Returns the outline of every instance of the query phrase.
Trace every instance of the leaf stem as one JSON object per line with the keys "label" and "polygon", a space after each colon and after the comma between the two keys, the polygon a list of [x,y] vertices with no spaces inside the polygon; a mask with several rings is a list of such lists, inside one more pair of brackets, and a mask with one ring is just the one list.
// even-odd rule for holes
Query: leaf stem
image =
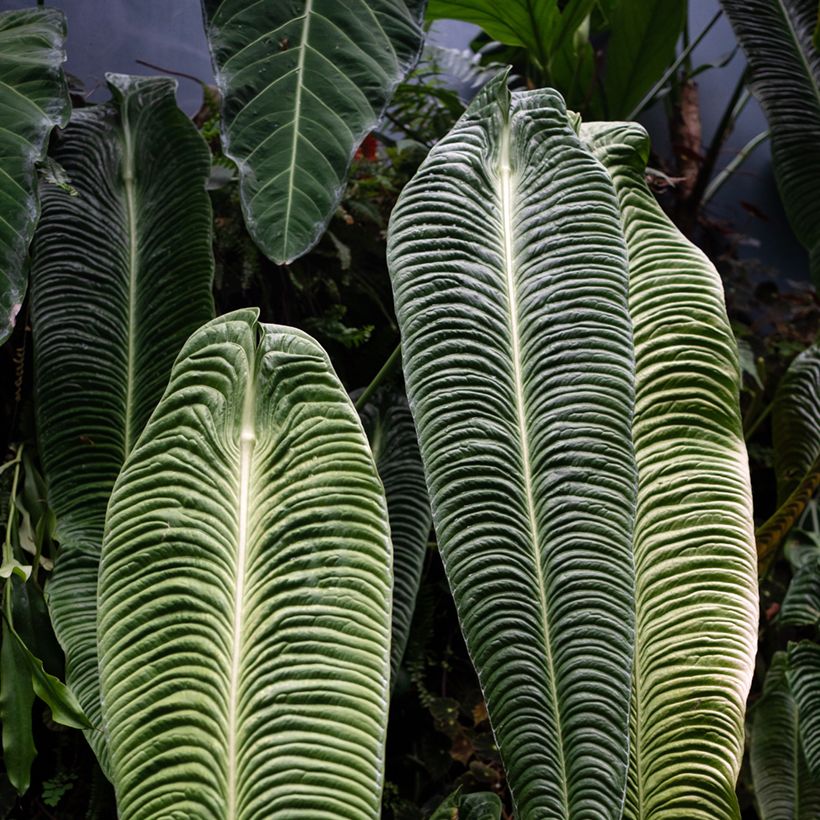
{"label": "leaf stem", "polygon": [[705,207],[718,191],[729,178],[745,161],[756,148],[769,137],[769,131],[765,130],[757,135],[747,142],[721,172],[717,174],[706,188],[700,202],[701,207]]}
{"label": "leaf stem", "polygon": [[387,375],[389,375],[401,358],[401,343],[399,342],[384,364],[370,383],[359,396],[355,401],[354,406],[357,411],[361,410]]}
{"label": "leaf stem", "polygon": [[15,502],[19,480],[24,444],[19,443],[14,459],[11,463],[15,466],[12,481],[11,492],[9,500],[9,509],[3,548],[3,564],[7,565],[13,563],[13,556],[11,544],[11,535],[17,511]]}

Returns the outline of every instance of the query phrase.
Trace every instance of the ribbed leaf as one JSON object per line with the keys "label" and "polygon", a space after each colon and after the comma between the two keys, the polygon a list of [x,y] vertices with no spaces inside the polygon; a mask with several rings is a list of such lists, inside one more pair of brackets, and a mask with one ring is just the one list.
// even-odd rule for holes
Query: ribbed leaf
{"label": "ribbed leaf", "polygon": [[820,783],[820,645],[809,641],[789,644],[788,651],[788,682],[798,708],[799,722],[799,733],[803,751],[809,771],[813,780]]}
{"label": "ribbed leaf", "polygon": [[772,415],[774,467],[778,484],[778,501],[782,504],[797,487],[820,453],[820,345],[814,345],[801,353],[793,360],[781,381],[776,392]]}
{"label": "ribbed leaf", "polygon": [[102,693],[119,813],[123,820],[165,817],[263,818],[376,818],[379,812],[389,676],[391,561],[386,503],[361,424],[325,353],[301,331],[256,323],[256,310],[242,310],[210,322],[190,337],[174,366],[168,388],[123,469],[110,501],[100,573],[99,634]]}
{"label": "ribbed leaf", "polygon": [[361,411],[362,420],[384,488],[387,501],[393,552],[393,570],[394,582],[391,649],[391,681],[395,681],[408,639],[432,522],[432,514],[426,488],[424,473],[412,418],[403,393],[389,390],[380,390]]}
{"label": "ribbed leaf", "polygon": [[629,680],[633,634],[633,583],[630,549],[634,499],[634,462],[630,438],[632,400],[631,334],[626,305],[627,269],[615,196],[604,170],[579,144],[558,94],[548,90],[509,95],[502,76],[484,89],[449,135],[439,142],[400,197],[390,224],[388,258],[402,338],[403,365],[431,497],[437,537],[470,654],[477,669],[519,817],[620,817],[627,761]]}
{"label": "ribbed leaf", "polygon": [[791,564],[793,574],[779,613],[778,622],[785,625],[808,626],[820,627],[820,544],[809,542],[803,544],[803,535],[798,532],[792,535],[786,546],[786,554]]}
{"label": "ribbed leaf", "polygon": [[[122,464],[163,391],[174,359],[189,333],[212,315],[210,225],[211,210],[204,185],[209,171],[209,151],[193,125],[175,105],[173,80],[110,76],[113,102],[77,111],[56,145],[55,157],[70,175],[77,197],[49,185],[44,193],[42,218],[33,244],[32,303],[38,431],[40,448],[61,547],[48,595],[55,631],[67,655],[67,680],[93,724],[100,722],[95,635],[97,569],[108,498]],[[87,736],[104,763],[103,733],[97,730]]]}
{"label": "ribbed leaf", "polygon": [[65,57],[63,49],[66,29],[64,14],[56,9],[30,8],[23,10],[0,13],[0,187],[0,345],[9,337],[25,294],[27,277],[26,256],[39,211],[35,164],[44,157],[48,138],[54,125],[65,125],[71,109],[62,67]]}
{"label": "ribbed leaf", "polygon": [[787,658],[785,653],[779,652],[774,657],[766,677],[763,696],[753,709],[751,723],[750,760],[756,798],[762,820],[815,820],[820,814],[820,782],[811,782],[798,737],[797,709],[786,679]]}
{"label": "ribbed leaf", "polygon": [[242,208],[249,232],[264,253],[277,263],[289,262],[309,250],[319,240],[343,193],[350,163],[362,139],[376,126],[396,87],[416,61],[422,42],[423,0],[300,0],[286,3],[279,0],[203,0],[209,42],[223,99],[223,143],[225,151],[239,166]]}
{"label": "ribbed leaf", "polygon": [[686,817],[713,820],[740,816],[734,790],[742,756],[745,702],[754,668],[758,618],[756,566],[750,484],[739,410],[740,375],[736,345],[727,317],[720,277],[703,253],[681,235],[656,202],[644,180],[650,141],[640,125],[591,123],[580,130],[611,175],[619,199],[629,257],[629,303],[635,342],[636,401],[633,434],[638,471],[638,495],[634,545],[636,588],[636,641],[632,709],[633,733],[625,817],[632,818]]}
{"label": "ribbed leaf", "polygon": [[749,62],[752,90],[763,108],[769,123],[773,163],[778,186],[790,222],[797,237],[810,251],[813,281],[820,287],[820,214],[816,193],[820,184],[820,52],[811,42],[818,18],[817,0],[720,0]]}

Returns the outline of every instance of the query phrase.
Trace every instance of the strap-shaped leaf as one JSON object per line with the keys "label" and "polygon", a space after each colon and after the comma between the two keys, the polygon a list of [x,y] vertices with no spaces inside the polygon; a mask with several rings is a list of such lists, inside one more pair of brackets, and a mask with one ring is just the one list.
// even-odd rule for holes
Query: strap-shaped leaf
{"label": "strap-shaped leaf", "polygon": [[[213,316],[212,295],[211,211],[205,184],[209,171],[209,150],[188,118],[176,106],[174,80],[109,76],[113,99],[109,104],[78,110],[56,144],[55,158],[68,171],[76,197],[50,185],[43,194],[43,212],[32,249],[32,304],[38,432],[40,449],[61,548],[48,593],[54,628],[67,656],[66,678],[93,724],[100,722],[95,633],[97,569],[108,498],[123,462],[163,392],[174,359],[191,331]],[[102,731],[87,735],[104,763]]]}
{"label": "strap-shaped leaf", "polygon": [[361,416],[387,499],[393,554],[393,570],[394,582],[391,651],[391,681],[394,682],[407,644],[432,523],[432,514],[425,484],[425,478],[412,418],[403,392],[382,388],[362,410]]}
{"label": "strap-shaped leaf", "polygon": [[4,342],[11,332],[26,291],[27,271],[26,256],[39,211],[35,164],[44,157],[48,138],[54,125],[65,125],[71,109],[62,67],[65,57],[63,46],[66,34],[64,14],[56,9],[30,8],[23,10],[0,13],[0,177],[0,345]]}
{"label": "strap-shaped leaf", "polygon": [[297,330],[256,323],[256,310],[241,310],[213,321],[192,335],[174,365],[169,386],[120,475],[110,502],[100,572],[99,636],[102,691],[120,817],[129,820],[170,816],[229,818],[377,818],[379,813],[389,676],[391,561],[386,503],[362,426],[324,351],[309,337]]}
{"label": "strap-shaped leaf", "polygon": [[800,739],[807,766],[813,780],[820,783],[820,645],[807,640],[790,644],[788,648],[788,682],[798,708]]}
{"label": "strap-shaped leaf", "polygon": [[820,815],[820,782],[813,782],[809,775],[798,734],[797,708],[787,681],[787,654],[779,651],[773,659],[765,680],[763,696],[753,709],[751,720],[750,759],[753,782],[761,820],[813,820]]}
{"label": "strap-shaped leaf", "polygon": [[343,193],[350,163],[362,139],[376,126],[395,89],[417,59],[421,47],[423,0],[304,0],[285,2],[280,0],[203,0],[207,31],[218,85],[223,96],[223,147],[239,168],[242,209],[249,232],[262,251],[278,264],[291,261],[309,250],[321,237]]}
{"label": "strap-shaped leaf", "polygon": [[634,463],[630,435],[633,396],[631,331],[626,306],[627,268],[617,206],[609,178],[572,131],[561,98],[549,89],[510,95],[501,76],[482,91],[452,131],[435,147],[400,197],[390,224],[388,258],[402,338],[403,364],[433,508],[435,529],[470,654],[477,669],[519,817],[619,817],[625,785],[633,621],[631,539],[634,508]]}
{"label": "strap-shaped leaf", "polygon": [[778,499],[781,505],[798,486],[820,453],[820,345],[814,345],[801,353],[792,361],[776,392],[772,415],[774,464],[778,487]]}
{"label": "strap-shaped leaf", "polygon": [[820,185],[820,52],[811,41],[818,21],[817,0],[720,0],[748,60],[752,90],[764,109],[769,125],[773,162],[778,187],[791,225],[798,239],[809,249],[813,280],[820,287],[820,210],[817,206],[817,190]]}
{"label": "strap-shaped leaf", "polygon": [[720,277],[703,253],[684,238],[662,211],[644,181],[649,139],[640,125],[592,123],[580,130],[609,172],[618,195],[629,256],[629,305],[634,329],[636,396],[633,436],[638,469],[638,495],[634,545],[636,588],[636,641],[632,709],[633,732],[626,818],[688,817],[715,820],[740,816],[734,790],[742,755],[745,702],[754,666],[758,617],[756,560],[749,478],[739,410],[740,377],[736,344],[728,322]]}

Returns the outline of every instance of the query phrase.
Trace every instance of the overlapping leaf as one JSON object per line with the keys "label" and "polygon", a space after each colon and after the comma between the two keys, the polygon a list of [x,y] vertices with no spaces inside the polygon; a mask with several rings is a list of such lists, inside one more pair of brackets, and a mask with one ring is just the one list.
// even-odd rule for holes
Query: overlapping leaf
{"label": "overlapping leaf", "polygon": [[393,569],[394,583],[391,648],[391,680],[395,681],[408,639],[432,522],[432,515],[426,489],[424,473],[412,418],[403,393],[387,389],[379,391],[361,412],[362,420],[384,488],[388,506],[393,555]]}
{"label": "overlapping leaf", "polygon": [[807,640],[790,644],[788,648],[788,683],[798,708],[799,734],[804,756],[812,779],[820,785],[820,645]]}
{"label": "overlapping leaf", "polygon": [[[100,719],[95,632],[97,571],[106,507],[118,471],[163,391],[173,362],[190,331],[212,316],[211,212],[205,184],[209,169],[209,151],[193,125],[175,105],[173,80],[109,76],[113,101],[77,111],[56,146],[55,156],[71,177],[76,197],[50,185],[43,195],[43,213],[32,250],[32,301],[38,433],[51,506],[56,515],[60,552],[48,595],[54,626],[67,658],[67,679],[95,726]],[[104,763],[104,734],[97,730],[87,736]]]}
{"label": "overlapping leaf", "polygon": [[812,41],[818,18],[817,0],[720,0],[748,60],[752,88],[768,119],[774,168],[778,186],[789,220],[796,235],[810,253],[812,273],[815,283],[820,287],[820,210],[817,206],[817,190],[820,185],[820,52]]}
{"label": "overlapping leaf", "polygon": [[280,0],[203,0],[207,32],[223,103],[223,141],[225,151],[239,166],[242,206],[248,230],[263,252],[277,263],[288,262],[308,251],[320,238],[343,192],[350,163],[362,139],[376,126],[394,90],[417,59],[422,43],[423,0],[301,0],[287,3]]}
{"label": "overlapping leaf", "polygon": [[754,666],[757,620],[757,576],[749,477],[739,410],[740,377],[736,345],[726,314],[720,277],[703,253],[682,236],[660,208],[643,179],[650,146],[646,133],[639,125],[591,123],[580,130],[611,175],[619,199],[629,257],[629,306],[634,329],[636,396],[633,436],[638,469],[638,495],[634,545],[636,588],[636,642],[632,707],[632,744],[625,818],[736,818],[739,812],[734,789],[742,757],[745,702]]}
{"label": "overlapping leaf", "polygon": [[403,366],[430,492],[437,537],[470,654],[477,669],[520,817],[620,817],[627,767],[629,680],[633,639],[631,537],[634,496],[634,462],[630,437],[632,396],[632,343],[626,304],[627,267],[615,195],[604,170],[581,146],[558,95],[548,90],[509,95],[502,76],[484,89],[452,131],[440,141],[403,192],[390,223],[388,258],[402,338]]}
{"label": "overlapping leaf", "polygon": [[63,46],[66,34],[66,23],[62,12],[53,9],[30,8],[0,13],[0,188],[0,345],[11,332],[26,291],[27,275],[26,256],[39,211],[35,164],[44,157],[49,135],[55,125],[65,125],[71,109],[62,67],[65,57]]}
{"label": "overlapping leaf", "polygon": [[359,820],[379,817],[389,677],[391,558],[386,503],[362,426],[326,355],[310,337],[297,330],[256,323],[256,310],[242,310],[217,319],[193,334],[174,365],[169,386],[118,478],[109,507],[100,573],[99,637],[102,692],[119,813],[123,820],[172,816],[228,818],[295,817]]}
{"label": "overlapping leaf", "polygon": [[766,677],[763,695],[753,709],[751,720],[750,761],[756,799],[762,820],[814,820],[820,813],[820,782],[813,781],[809,774],[798,734],[798,711],[787,678],[787,653],[779,652],[774,657]]}

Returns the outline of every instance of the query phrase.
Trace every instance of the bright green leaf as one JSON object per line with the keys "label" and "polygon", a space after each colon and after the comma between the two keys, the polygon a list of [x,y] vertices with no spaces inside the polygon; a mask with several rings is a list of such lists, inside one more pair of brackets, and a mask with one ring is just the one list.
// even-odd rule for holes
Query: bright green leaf
{"label": "bright green leaf", "polygon": [[287,3],[280,0],[203,0],[210,46],[223,99],[223,144],[226,155],[235,161],[239,170],[242,207],[249,232],[263,252],[278,264],[288,262],[308,251],[321,237],[343,193],[351,160],[364,137],[376,127],[395,89],[417,59],[422,43],[423,0],[301,0]]}
{"label": "bright green leaf", "polygon": [[740,374],[736,344],[726,313],[721,278],[704,254],[681,234],[659,206],[644,180],[650,144],[644,128],[635,124],[590,123],[580,131],[609,172],[619,198],[629,257],[629,306],[634,330],[636,395],[633,437],[638,469],[638,495],[634,546],[637,606],[630,775],[625,818],[685,817],[689,820],[725,820],[740,817],[734,788],[742,760],[745,704],[754,668],[758,624],[757,569],[749,476],[739,408]]}
{"label": "bright green leaf", "polygon": [[65,57],[63,46],[66,34],[64,14],[56,9],[30,8],[23,10],[0,13],[0,190],[0,345],[6,340],[11,332],[26,291],[28,246],[36,223],[39,209],[35,163],[44,158],[49,135],[55,125],[65,125],[71,109],[62,67]]}
{"label": "bright green leaf", "polygon": [[324,351],[302,331],[256,323],[257,311],[245,309],[223,316],[193,333],[178,357],[165,393],[119,476],[108,511],[99,582],[100,673],[113,779],[122,820],[175,816],[227,818],[296,817],[359,820],[379,817],[390,665],[391,558],[386,502],[362,426]]}
{"label": "bright green leaf", "polygon": [[626,118],[675,59],[675,47],[683,29],[687,6],[686,0],[620,0],[614,12],[611,34],[607,50],[605,82],[604,86],[608,116],[612,119]]}

